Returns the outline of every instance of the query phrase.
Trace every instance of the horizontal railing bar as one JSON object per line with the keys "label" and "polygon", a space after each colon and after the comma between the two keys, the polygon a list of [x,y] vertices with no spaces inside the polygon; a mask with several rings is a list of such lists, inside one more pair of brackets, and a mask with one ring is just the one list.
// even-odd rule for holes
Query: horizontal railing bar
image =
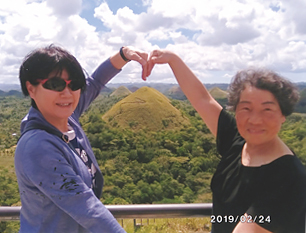
{"label": "horizontal railing bar", "polygon": [[118,219],[131,218],[168,218],[191,217],[202,217],[211,215],[212,208],[212,204],[202,204],[198,204],[167,204],[135,205],[110,205],[106,206],[114,216],[114,217]]}
{"label": "horizontal railing bar", "polygon": [[[176,218],[199,217],[206,217],[211,215],[212,209],[212,203],[194,203],[192,204],[149,204],[117,205],[106,205],[106,208],[113,214],[116,219],[126,219],[149,218]],[[19,220],[21,206],[10,207],[2,206],[0,209],[0,221],[6,221]]]}

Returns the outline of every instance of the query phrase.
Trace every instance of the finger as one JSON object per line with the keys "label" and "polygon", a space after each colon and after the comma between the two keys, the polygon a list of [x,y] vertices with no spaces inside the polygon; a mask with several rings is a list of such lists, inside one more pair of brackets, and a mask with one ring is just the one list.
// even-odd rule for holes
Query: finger
{"label": "finger", "polygon": [[149,60],[152,60],[153,57],[158,57],[160,53],[159,52],[158,50],[153,50],[150,54]]}
{"label": "finger", "polygon": [[149,57],[148,53],[137,51],[133,49],[126,47],[127,51],[126,53],[126,57],[131,60],[138,62],[142,67],[142,79],[145,80],[150,75],[152,68],[152,64],[150,67],[148,64],[148,57]]}
{"label": "finger", "polygon": [[149,75],[150,71],[149,73],[148,66],[148,54],[143,52],[136,52],[137,56],[135,57],[135,61],[138,61],[142,66],[142,78],[145,82],[146,80],[146,79]]}
{"label": "finger", "polygon": [[153,50],[150,54],[148,60],[147,71],[148,69],[147,74],[147,76],[151,75],[151,73],[156,63],[156,60],[161,53],[159,50]]}
{"label": "finger", "polygon": [[153,64],[148,62],[146,66],[144,68],[143,66],[142,78],[145,82],[147,79],[147,77],[149,77],[153,68],[154,64],[152,65]]}
{"label": "finger", "polygon": [[148,54],[146,53],[136,52],[139,56],[141,59],[140,65],[141,63],[142,65],[142,78],[145,82],[149,74],[148,73]]}
{"label": "finger", "polygon": [[147,66],[148,68],[148,64],[146,62],[146,64],[142,66],[142,78],[145,82],[146,80],[146,79],[148,75],[147,72],[148,74]]}
{"label": "finger", "polygon": [[154,63],[155,64],[161,64],[165,63],[164,61],[165,57],[164,59],[164,55],[163,51],[158,50],[154,50],[156,51],[153,51],[151,56],[150,61]]}
{"label": "finger", "polygon": [[146,64],[147,62],[148,55],[147,53],[137,52],[136,51],[132,54],[130,59],[135,61],[141,64],[142,66]]}
{"label": "finger", "polygon": [[147,67],[148,73],[147,71],[148,77],[150,75],[155,65],[155,63],[153,63],[153,62],[149,60],[148,63]]}

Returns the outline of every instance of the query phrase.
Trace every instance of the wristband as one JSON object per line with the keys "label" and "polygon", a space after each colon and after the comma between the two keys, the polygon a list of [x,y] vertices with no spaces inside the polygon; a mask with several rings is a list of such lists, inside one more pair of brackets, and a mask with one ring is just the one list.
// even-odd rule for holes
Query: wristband
{"label": "wristband", "polygon": [[125,56],[123,52],[123,48],[125,47],[121,47],[120,50],[120,54],[122,58],[125,62],[129,62],[132,60],[127,59]]}

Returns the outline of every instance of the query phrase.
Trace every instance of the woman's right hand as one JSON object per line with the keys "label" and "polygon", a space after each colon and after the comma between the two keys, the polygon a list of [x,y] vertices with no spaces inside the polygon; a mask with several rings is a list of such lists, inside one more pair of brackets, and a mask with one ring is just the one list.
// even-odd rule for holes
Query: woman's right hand
{"label": "woman's right hand", "polygon": [[170,63],[171,59],[175,58],[176,55],[172,52],[167,50],[153,50],[150,55],[149,60],[151,62],[154,64],[163,64]]}
{"label": "woman's right hand", "polygon": [[152,70],[156,63],[157,64],[168,64],[170,65],[172,61],[174,61],[177,57],[179,60],[179,57],[174,53],[168,50],[153,50],[150,54],[149,58],[148,59],[148,73],[150,74]]}

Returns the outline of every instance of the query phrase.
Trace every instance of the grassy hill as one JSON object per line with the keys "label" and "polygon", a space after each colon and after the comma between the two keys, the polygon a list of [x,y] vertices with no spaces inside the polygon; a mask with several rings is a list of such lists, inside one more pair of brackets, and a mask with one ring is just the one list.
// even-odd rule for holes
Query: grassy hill
{"label": "grassy hill", "polygon": [[168,90],[167,95],[172,98],[175,99],[181,100],[185,100],[187,99],[185,95],[181,89],[180,86],[176,85],[172,87]]}
{"label": "grassy hill", "polygon": [[[171,98],[179,100],[185,100],[187,99],[180,87],[181,86],[175,85],[168,90],[166,94]],[[215,99],[220,100],[227,99],[227,92],[216,86],[209,89],[209,92]]]}
{"label": "grassy hill", "polygon": [[213,87],[213,88],[209,90],[210,94],[216,99],[226,99],[227,97],[227,92],[223,90],[218,87]]}
{"label": "grassy hill", "polygon": [[115,96],[121,98],[121,97],[125,97],[132,93],[129,89],[124,86],[120,86],[120,87],[115,90],[115,91],[110,94],[110,96]]}
{"label": "grassy hill", "polygon": [[135,92],[131,94],[114,105],[102,118],[111,125],[117,127],[130,128],[134,130],[143,129],[153,130],[170,129],[181,127],[189,124],[188,118],[184,117],[181,112],[171,104],[169,99],[165,96],[156,90],[152,88],[146,87],[142,87]]}

